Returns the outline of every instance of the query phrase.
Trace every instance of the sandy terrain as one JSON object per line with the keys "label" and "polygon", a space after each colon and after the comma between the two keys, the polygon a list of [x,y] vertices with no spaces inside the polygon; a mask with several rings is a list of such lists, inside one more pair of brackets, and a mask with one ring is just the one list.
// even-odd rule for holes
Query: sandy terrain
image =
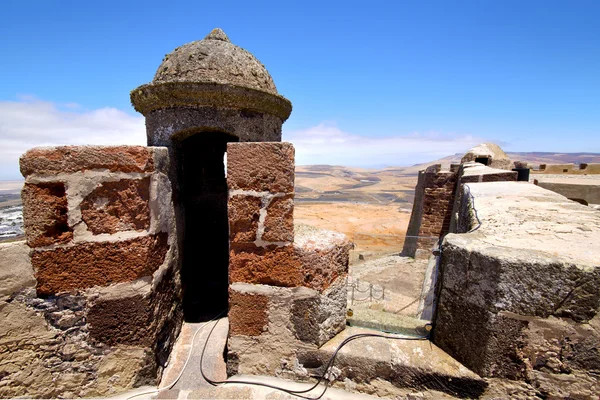
{"label": "sandy terrain", "polygon": [[295,203],[294,218],[296,222],[341,232],[347,235],[349,239],[355,243],[355,249],[353,253],[353,259],[358,257],[359,253],[372,258],[372,253],[381,253],[388,254],[392,252],[400,252],[402,248],[405,234],[411,213],[399,211],[398,205],[362,204],[352,203],[316,203],[299,202]]}

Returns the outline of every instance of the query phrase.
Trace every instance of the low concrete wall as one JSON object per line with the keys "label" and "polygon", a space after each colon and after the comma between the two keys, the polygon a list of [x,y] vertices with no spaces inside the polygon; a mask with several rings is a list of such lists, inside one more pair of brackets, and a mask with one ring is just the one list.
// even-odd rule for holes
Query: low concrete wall
{"label": "low concrete wall", "polygon": [[485,377],[499,377],[527,381],[547,396],[587,398],[600,391],[600,386],[594,376],[600,369],[600,318],[598,314],[600,307],[600,249],[600,214],[594,210],[571,201],[560,195],[531,184],[516,182],[466,183],[463,191],[471,194],[462,196],[463,206],[457,216],[465,231],[477,228],[469,233],[447,235],[442,246],[438,307],[434,327],[434,342],[470,369]]}

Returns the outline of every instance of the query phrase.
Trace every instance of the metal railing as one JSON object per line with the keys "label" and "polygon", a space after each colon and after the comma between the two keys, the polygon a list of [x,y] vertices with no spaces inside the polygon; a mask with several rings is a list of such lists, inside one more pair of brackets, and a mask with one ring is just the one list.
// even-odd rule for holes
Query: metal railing
{"label": "metal railing", "polygon": [[351,305],[355,302],[360,302],[385,301],[385,288],[366,282],[362,282],[363,284],[361,289],[361,281],[357,278],[353,282],[349,276],[347,279],[347,288],[350,294]]}

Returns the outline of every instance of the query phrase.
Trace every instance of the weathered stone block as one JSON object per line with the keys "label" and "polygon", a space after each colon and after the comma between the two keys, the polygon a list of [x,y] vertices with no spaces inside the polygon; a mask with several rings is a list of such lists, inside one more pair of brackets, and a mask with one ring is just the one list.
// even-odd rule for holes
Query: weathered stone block
{"label": "weathered stone block", "polygon": [[73,236],[72,229],[69,225],[67,219],[68,206],[64,183],[60,182],[49,182],[36,184],[26,183],[23,188],[21,195],[23,203],[23,210],[24,226],[27,236],[27,242],[30,247],[38,247],[61,243],[69,242]]}
{"label": "weathered stone block", "polygon": [[440,269],[440,284],[434,334],[434,341],[463,364],[483,376],[532,381],[542,372],[544,380],[562,381],[558,376],[579,369],[589,371],[600,366],[600,358],[596,349],[600,338],[597,333],[600,304],[600,271],[597,266],[597,259],[589,249],[594,247],[599,231],[593,228],[599,216],[587,207],[571,203],[562,197],[532,185],[511,182],[471,183],[461,196],[457,225],[460,232],[476,225],[480,229],[464,234],[449,234],[444,240]]}
{"label": "weathered stone block", "polygon": [[230,328],[230,335],[236,335],[257,336],[261,335],[266,328],[267,322],[267,311],[269,299],[267,296],[253,293],[243,293],[230,288],[229,295],[229,311],[228,315]]}
{"label": "weathered stone block", "polygon": [[141,179],[125,179],[114,182],[104,182],[87,196],[81,204],[82,219],[94,234],[107,233],[111,234],[120,231],[134,230],[139,231],[147,230],[150,225],[149,194],[150,177]]}
{"label": "weathered stone block", "polygon": [[438,304],[434,342],[468,368],[482,376],[493,377],[501,377],[519,380],[526,377],[526,368],[518,354],[518,348],[521,344],[518,340],[526,323],[489,312],[483,307],[461,301],[454,296],[448,296],[444,292],[444,301]]}
{"label": "weathered stone block", "polygon": [[295,334],[299,340],[321,346],[345,328],[346,320],[347,297],[346,280],[346,275],[339,277],[334,284],[322,293],[315,292],[313,296],[293,300],[290,319],[293,325]]}
{"label": "weathered stone block", "polygon": [[141,277],[151,275],[163,262],[169,246],[167,242],[167,234],[162,233],[155,235],[142,237],[124,241],[84,243],[73,246],[42,251],[34,251],[32,255],[32,265],[36,271],[37,283],[37,290],[39,295],[49,295],[64,291],[107,285],[119,282],[131,281]]}
{"label": "weathered stone block", "polygon": [[228,203],[228,209],[230,240],[233,242],[243,243],[244,242],[254,242],[256,238],[260,215],[262,201],[260,197],[239,195],[236,195],[229,198]]}
{"label": "weathered stone block", "polygon": [[97,372],[94,377],[94,383],[85,394],[90,397],[103,397],[115,395],[123,391],[144,385],[156,385],[156,371],[154,367],[155,363],[152,352],[147,348],[143,348],[131,346],[123,346],[103,357],[98,367]]}
{"label": "weathered stone block", "polygon": [[229,272],[230,282],[241,282],[279,286],[302,286],[305,282],[305,277],[302,269],[302,265],[295,253],[292,245],[279,247],[275,246],[263,247],[258,247],[253,244],[236,244],[232,243],[230,253],[230,263]]}
{"label": "weathered stone block", "polygon": [[[152,348],[153,362],[147,367],[154,371],[156,363],[163,366],[166,364],[182,320],[182,314],[179,298],[181,289],[178,283],[178,275],[174,270],[168,270],[156,286],[151,285],[149,278],[117,284],[88,291],[89,296],[94,299],[87,314],[87,320],[89,327],[90,337],[96,342],[111,345],[131,345]],[[157,376],[154,372],[150,376]]]}
{"label": "weathered stone block", "polygon": [[154,163],[152,149],[144,146],[62,146],[49,148],[33,148],[20,157],[20,167],[22,175],[26,177],[32,174],[51,174],[66,173],[97,169],[104,169],[114,172],[150,172],[154,170]]}
{"label": "weathered stone block", "polygon": [[149,312],[150,306],[148,297],[139,294],[122,298],[116,298],[97,301],[90,309],[87,316],[87,320],[89,324],[90,337],[95,341],[113,346],[118,344],[129,345],[151,345],[153,338],[149,331],[150,316]]}
{"label": "weathered stone block", "polygon": [[[307,348],[316,349],[316,341],[320,340],[321,335],[315,335],[307,330],[314,327],[325,335],[336,335],[335,327],[343,327],[346,323],[339,320],[339,316],[345,319],[345,306],[341,313],[337,312],[323,320],[326,303],[337,299],[345,305],[345,296],[333,295],[333,291],[324,294],[305,287],[278,287],[267,285],[259,285],[244,283],[231,283],[229,292],[235,292],[248,296],[261,296],[267,299],[265,324],[262,324],[262,302],[260,318],[262,330],[254,330],[259,335],[236,334],[230,329],[228,344],[228,373],[281,375],[284,370],[287,374],[297,366],[296,355],[299,348]],[[297,319],[295,328],[292,316],[294,305],[305,312],[317,312],[321,316],[316,320],[312,320],[310,315],[307,321]],[[248,297],[240,312],[244,312],[244,308],[253,307],[252,298]],[[300,341],[299,336],[303,336],[306,341]],[[318,297],[322,298],[320,304],[316,301]]]}
{"label": "weathered stone block", "polygon": [[[412,391],[423,391],[431,389],[450,394],[459,398],[478,398],[484,391],[487,385],[485,381],[453,359],[428,340],[392,340],[372,337],[365,340],[354,340],[348,343],[336,359],[337,374],[334,379],[341,382],[352,381],[359,384],[374,384],[369,388],[375,393],[386,398],[406,398],[405,394],[398,396],[389,393],[378,393],[378,386],[375,382],[386,379],[396,387],[407,388]],[[344,331],[317,350],[309,350],[301,349],[298,353],[298,362],[312,375],[319,375],[323,374],[328,361],[341,343],[352,335],[371,333],[374,331],[356,327],[347,327]],[[427,393],[434,398],[446,398],[439,393]]]}
{"label": "weathered stone block", "polygon": [[322,291],[331,285],[338,277],[346,274],[348,270],[349,254],[352,245],[343,234],[331,231],[323,230],[299,224],[296,228],[296,235],[294,245],[258,247],[253,244],[232,244],[230,252],[230,282],[241,282],[289,287],[298,286],[303,286]]}
{"label": "weathered stone block", "polygon": [[227,168],[228,174],[227,179],[230,190],[247,190],[260,192],[281,193],[292,193],[294,189],[294,179],[295,169],[293,145],[289,143],[273,142],[262,142],[260,143],[228,143],[227,150]]}
{"label": "weathered stone block", "polygon": [[600,314],[590,323],[583,324],[577,323],[569,319],[550,317],[545,319],[539,318],[526,318],[506,312],[507,316],[527,322],[526,328],[522,332],[522,336],[518,341],[524,344],[519,354],[526,361],[526,365],[534,370],[555,374],[569,373],[575,370],[590,371],[600,371],[600,350],[597,345],[600,341]]}
{"label": "weathered stone block", "polygon": [[286,196],[273,198],[268,207],[266,217],[264,221],[264,229],[262,237],[263,240],[271,242],[292,242],[294,239],[294,224],[293,220],[294,200],[294,195],[292,194]]}
{"label": "weathered stone block", "polygon": [[483,174],[482,178],[482,182],[488,182],[511,181],[517,181],[517,172],[508,171],[504,173],[497,173]]}
{"label": "weathered stone block", "polygon": [[31,287],[35,286],[35,280],[29,254],[30,249],[23,240],[22,242],[6,243],[0,244],[0,297],[5,296],[9,296],[13,293],[25,287]]}
{"label": "weathered stone block", "polygon": [[353,246],[351,242],[347,240],[345,235],[337,232],[320,229],[305,225],[297,225],[295,228],[295,236],[294,247],[295,253],[299,260],[303,270],[304,281],[303,285],[321,291],[328,288],[336,279],[347,274],[349,262],[349,253]]}

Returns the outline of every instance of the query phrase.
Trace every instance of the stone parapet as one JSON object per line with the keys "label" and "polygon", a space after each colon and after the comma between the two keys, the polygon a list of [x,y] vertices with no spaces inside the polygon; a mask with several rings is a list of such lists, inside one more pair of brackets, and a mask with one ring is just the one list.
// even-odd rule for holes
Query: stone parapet
{"label": "stone parapet", "polygon": [[169,264],[173,253],[170,248],[175,242],[175,238],[172,203],[158,200],[171,190],[168,175],[168,152],[163,148],[149,148],[137,146],[102,147],[98,146],[64,147],[33,149],[24,154],[21,160],[21,169],[26,172],[26,180],[22,194],[24,221],[27,243],[33,250],[31,255],[38,282],[39,295],[49,295],[61,292],[134,280],[146,276],[151,276],[164,264]]}
{"label": "stone parapet", "polygon": [[538,168],[534,167],[529,171],[533,174],[554,174],[577,175],[600,174],[600,163],[583,163],[579,164],[541,164],[536,167]]}
{"label": "stone parapet", "polygon": [[441,171],[441,165],[434,165],[419,173],[418,181],[415,190],[415,199],[413,203],[413,208],[402,253],[403,255],[413,257],[423,257],[428,258],[431,254],[431,250],[437,242],[440,237],[448,233],[451,219],[451,214],[457,177],[457,171]]}
{"label": "stone parapet", "polygon": [[564,374],[578,375],[584,381],[594,382],[592,375],[600,364],[600,328],[598,324],[600,271],[594,249],[600,238],[600,217],[596,211],[571,201],[559,195],[526,182],[465,183],[457,223],[464,234],[448,234],[443,242],[440,271],[438,307],[434,325],[434,342],[466,366],[484,377],[499,377],[530,382],[542,393],[566,395],[573,398],[583,395],[589,388],[569,389],[564,387]]}
{"label": "stone parapet", "polygon": [[20,159],[20,167],[22,175],[26,178],[33,174],[40,175],[54,175],[64,173],[71,173],[92,170],[107,170],[111,172],[140,173],[155,171],[155,159],[153,149],[142,146],[58,146],[60,147],[36,148],[27,151]]}
{"label": "stone parapet", "polygon": [[228,373],[281,375],[294,374],[297,351],[301,348],[316,348],[344,329],[346,310],[346,281],[351,244],[342,234],[293,224],[294,150],[290,143],[228,143],[227,164],[227,179],[229,190],[230,262],[229,268],[230,296],[228,356]]}
{"label": "stone parapet", "polygon": [[298,374],[298,352],[302,351],[315,350],[345,328],[346,303],[347,299],[346,276],[341,276],[325,290],[321,291],[304,287],[286,287],[241,283],[230,284],[230,309],[229,313],[230,333],[228,343],[228,354],[227,358],[229,375],[240,374],[267,375],[292,377]]}
{"label": "stone parapet", "polygon": [[546,189],[560,194],[572,200],[585,205],[600,205],[600,175],[593,175],[584,177],[578,176],[546,177],[543,175],[535,175],[534,184]]}
{"label": "stone parapet", "polygon": [[[17,252],[23,245],[14,244],[7,249],[8,255],[22,255],[12,268],[1,267],[6,284],[2,288],[1,320],[11,322],[0,327],[0,355],[1,397],[101,397],[144,384],[155,385],[159,380],[182,319],[177,235],[171,198],[170,167],[167,149],[136,146],[68,146],[32,149],[21,157],[21,169],[26,179],[22,194],[25,234],[30,251]],[[19,341],[19,347],[10,344]]]}

